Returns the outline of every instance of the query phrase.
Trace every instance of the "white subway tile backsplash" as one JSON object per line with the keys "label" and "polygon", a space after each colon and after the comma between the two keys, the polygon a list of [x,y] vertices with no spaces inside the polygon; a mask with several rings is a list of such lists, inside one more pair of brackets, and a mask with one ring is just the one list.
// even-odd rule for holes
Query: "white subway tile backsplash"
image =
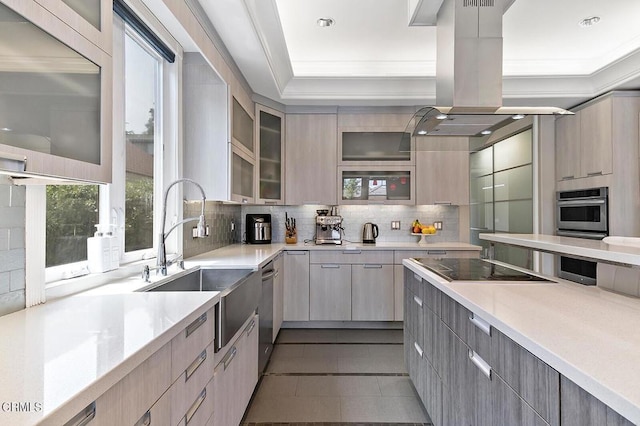
{"label": "white subway tile backsplash", "polygon": [[24,206],[20,207],[0,207],[0,228],[24,227],[25,223],[25,210]]}
{"label": "white subway tile backsplash", "polygon": [[10,285],[11,273],[9,272],[1,272],[0,275],[0,294],[8,293],[10,290]]}
{"label": "white subway tile backsplash", "polygon": [[9,250],[10,246],[10,242],[9,229],[1,229],[0,227],[0,251],[4,251]]}
{"label": "white subway tile backsplash", "polygon": [[25,249],[17,249],[13,250],[4,251],[0,252],[0,272],[5,272],[12,271],[20,269],[24,269],[25,265]]}
{"label": "white subway tile backsplash", "polygon": [[7,293],[0,295],[0,316],[8,314],[25,308],[25,292],[22,290]]}
{"label": "white subway tile backsplash", "polygon": [[16,291],[25,289],[25,269],[19,269],[10,272],[10,291]]}
{"label": "white subway tile backsplash", "polygon": [[9,232],[9,249],[18,249],[25,248],[25,228],[12,228],[8,230]]}
{"label": "white subway tile backsplash", "polygon": [[[10,206],[11,196],[10,198],[11,190],[11,186],[9,185],[3,185],[0,180],[0,207],[8,207]],[[0,223],[0,227],[2,226]]]}
{"label": "white subway tile backsplash", "polygon": [[26,198],[26,187],[22,186],[12,185],[10,188],[10,200],[9,205],[12,207],[24,207]]}

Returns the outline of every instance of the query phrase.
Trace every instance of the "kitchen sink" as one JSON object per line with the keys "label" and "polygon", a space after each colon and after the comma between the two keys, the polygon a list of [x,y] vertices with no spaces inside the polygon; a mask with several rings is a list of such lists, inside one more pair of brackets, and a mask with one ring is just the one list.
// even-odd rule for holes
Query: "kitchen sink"
{"label": "kitchen sink", "polygon": [[261,276],[259,272],[248,269],[202,269],[178,274],[174,277],[163,280],[150,287],[146,287],[140,291],[220,291],[220,302],[215,306],[216,325],[215,348],[216,352],[225,347],[251,314],[257,310],[261,295]]}

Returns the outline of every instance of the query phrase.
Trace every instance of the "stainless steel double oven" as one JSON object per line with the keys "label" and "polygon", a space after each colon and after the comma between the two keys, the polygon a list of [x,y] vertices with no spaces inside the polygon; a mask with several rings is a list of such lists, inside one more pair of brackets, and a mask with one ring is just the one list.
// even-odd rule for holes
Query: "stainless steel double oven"
{"label": "stainless steel double oven", "polygon": [[[556,203],[556,235],[561,236],[600,240],[607,236],[609,231],[608,220],[608,187],[557,192]],[[573,281],[587,285],[596,285],[596,278],[597,262],[565,256],[559,256],[558,269],[558,276]]]}

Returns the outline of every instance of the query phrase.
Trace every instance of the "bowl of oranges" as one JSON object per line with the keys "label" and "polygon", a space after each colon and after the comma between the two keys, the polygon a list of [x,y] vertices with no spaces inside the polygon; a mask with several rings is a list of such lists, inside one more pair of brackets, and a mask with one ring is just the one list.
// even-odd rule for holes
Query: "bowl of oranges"
{"label": "bowl of oranges", "polygon": [[431,224],[427,225],[421,224],[417,219],[412,223],[411,234],[416,236],[420,236],[419,245],[424,245],[428,244],[428,237],[436,234],[436,230],[435,226]]}

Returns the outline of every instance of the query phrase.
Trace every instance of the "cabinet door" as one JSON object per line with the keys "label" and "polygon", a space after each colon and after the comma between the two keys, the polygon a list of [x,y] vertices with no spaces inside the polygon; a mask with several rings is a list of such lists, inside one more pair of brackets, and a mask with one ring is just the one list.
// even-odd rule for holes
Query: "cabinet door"
{"label": "cabinet door", "polygon": [[438,204],[469,205],[469,146],[468,138],[462,138],[418,137],[416,144],[416,204]]}
{"label": "cabinet door", "polygon": [[254,172],[255,174],[254,160],[241,151],[235,146],[232,146],[231,175],[231,200],[243,203],[252,203],[254,200]]}
{"label": "cabinet door", "polygon": [[557,118],[555,124],[556,165],[556,178],[558,181],[572,179],[576,178],[580,176],[580,135],[581,113],[579,110],[574,116],[566,116]]}
{"label": "cabinet door", "polygon": [[242,150],[252,158],[255,158],[254,125],[253,113],[249,114],[246,110],[235,97],[232,97],[232,114],[231,118],[232,126],[232,138],[231,140],[234,145]]}
{"label": "cabinet door", "polygon": [[602,425],[611,426],[630,426],[634,424],[626,419],[596,398],[564,376],[561,376],[560,380],[561,390],[561,401],[560,405],[561,413],[561,421],[562,426],[598,426]]}
{"label": "cabinet door", "polygon": [[283,321],[309,321],[309,286],[310,274],[309,251],[284,251],[284,260],[285,276],[283,294]]}
{"label": "cabinet door", "polygon": [[497,375],[493,375],[491,381],[491,390],[493,418],[495,426],[509,426],[513,425],[530,426],[548,426],[548,423],[511,388]]}
{"label": "cabinet door", "polygon": [[403,321],[404,317],[404,265],[394,265],[394,321]]}
{"label": "cabinet door", "polygon": [[284,175],[284,114],[280,112],[264,106],[256,104],[256,131],[258,138],[257,146],[258,152],[258,161],[257,204],[282,204],[284,199],[283,179]]}
{"label": "cabinet door", "polygon": [[311,320],[351,320],[351,265],[327,264],[312,264],[310,268],[309,316]]}
{"label": "cabinet door", "polygon": [[612,115],[613,111],[612,106],[613,101],[611,97],[606,98],[589,106],[580,111],[581,118],[580,122],[581,138],[580,150],[581,164],[581,176],[595,176],[612,173]]}
{"label": "cabinet door", "polygon": [[278,255],[274,261],[274,267],[275,271],[273,289],[274,287],[273,322],[273,333],[272,342],[275,342],[283,321],[284,284],[285,277],[284,258],[284,254]]}
{"label": "cabinet door", "polygon": [[256,315],[252,321],[248,324],[239,340],[238,346],[240,353],[239,366],[241,366],[241,392],[237,396],[239,400],[239,405],[236,419],[238,424],[240,424],[244,413],[249,403],[259,377],[258,365],[259,345],[259,338],[258,331],[259,317]]}
{"label": "cabinet door", "polygon": [[352,320],[375,321],[390,321],[394,320],[394,288],[393,265],[369,264],[363,265],[352,265]]}
{"label": "cabinet door", "polygon": [[337,119],[335,114],[286,114],[285,199],[287,204],[336,204],[337,198],[336,190],[337,186]]}

